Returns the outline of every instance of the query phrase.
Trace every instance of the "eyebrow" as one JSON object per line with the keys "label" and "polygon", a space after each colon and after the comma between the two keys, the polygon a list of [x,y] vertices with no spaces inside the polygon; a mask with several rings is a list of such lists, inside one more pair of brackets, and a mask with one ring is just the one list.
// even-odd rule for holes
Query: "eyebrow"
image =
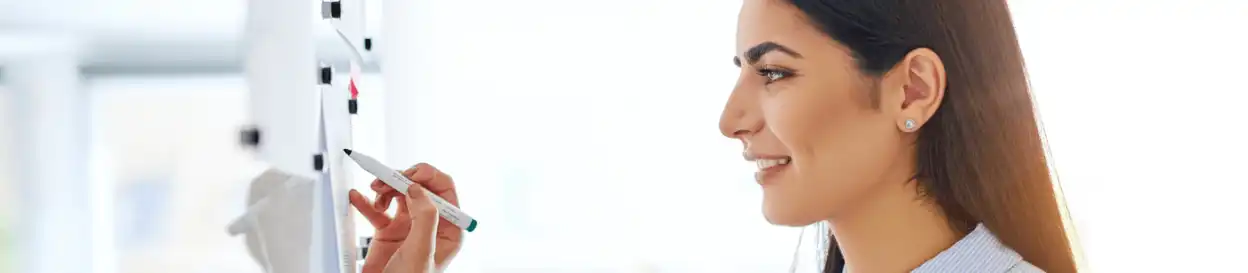
{"label": "eyebrow", "polygon": [[[744,54],[748,63],[752,65],[758,62],[762,56],[773,51],[779,51],[796,58],[802,58],[802,55],[789,48],[774,42],[768,41],[754,46],[747,50]],[[738,57],[734,57],[733,60],[734,64],[739,67],[741,66],[741,61]]]}

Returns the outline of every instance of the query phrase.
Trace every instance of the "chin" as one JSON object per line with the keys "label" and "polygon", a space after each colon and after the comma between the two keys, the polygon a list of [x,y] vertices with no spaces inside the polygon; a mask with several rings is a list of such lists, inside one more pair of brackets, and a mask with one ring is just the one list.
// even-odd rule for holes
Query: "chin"
{"label": "chin", "polygon": [[802,204],[794,200],[781,198],[774,198],[771,196],[764,196],[763,212],[764,218],[771,224],[775,225],[797,227],[806,226],[825,219],[819,214],[817,210],[812,210],[811,206]]}

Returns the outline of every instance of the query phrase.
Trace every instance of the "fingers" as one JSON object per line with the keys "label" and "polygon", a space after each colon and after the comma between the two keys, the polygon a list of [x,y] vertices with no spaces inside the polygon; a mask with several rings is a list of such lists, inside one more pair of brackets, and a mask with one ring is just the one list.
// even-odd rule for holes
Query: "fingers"
{"label": "fingers", "polygon": [[397,266],[413,270],[404,272],[426,272],[434,266],[434,259],[436,236],[438,228],[439,216],[436,208],[428,196],[416,187],[409,187],[408,198],[405,198],[412,224],[407,237],[403,242],[397,257],[389,267],[393,267],[396,261],[400,261],[404,264]]}
{"label": "fingers", "polygon": [[352,189],[349,193],[349,202],[363,216],[377,229],[381,229],[389,225],[391,221],[390,217],[385,214],[384,210],[375,210],[366,197],[356,190]]}
{"label": "fingers", "polygon": [[438,211],[430,197],[417,187],[409,187],[406,200],[406,205],[409,210],[409,214],[413,219],[415,221],[422,217],[428,217],[429,223],[434,224],[437,222],[438,216]]}
{"label": "fingers", "polygon": [[403,215],[407,215],[409,211],[409,209],[406,200],[402,201],[404,202],[398,202],[398,208],[396,212],[396,218]]}
{"label": "fingers", "polygon": [[388,192],[377,196],[376,202],[373,206],[375,210],[380,211],[386,211],[389,209],[392,202],[397,199],[403,198],[403,194],[394,190]]}
{"label": "fingers", "polygon": [[454,205],[459,206],[454,183],[450,176],[442,172],[430,164],[424,163],[420,163],[408,170],[414,170],[414,173],[409,174],[405,172],[409,179],[433,193],[441,197]]}
{"label": "fingers", "polygon": [[[403,193],[399,192],[392,187],[378,179],[373,182],[370,186],[378,195],[376,203],[374,204],[374,208],[379,211],[384,211],[388,210],[392,201],[396,199],[402,198]],[[416,170],[415,166],[401,172],[405,177],[413,174]]]}
{"label": "fingers", "polygon": [[[376,179],[371,182],[370,187],[375,192],[379,194],[383,194],[395,191],[395,189],[379,179]],[[401,171],[401,172],[405,177],[409,177],[418,170],[415,165],[405,170]]]}
{"label": "fingers", "polygon": [[383,182],[379,179],[375,179],[370,183],[370,187],[374,192],[378,194],[382,194],[389,191],[393,191],[395,190],[391,187],[390,187]]}

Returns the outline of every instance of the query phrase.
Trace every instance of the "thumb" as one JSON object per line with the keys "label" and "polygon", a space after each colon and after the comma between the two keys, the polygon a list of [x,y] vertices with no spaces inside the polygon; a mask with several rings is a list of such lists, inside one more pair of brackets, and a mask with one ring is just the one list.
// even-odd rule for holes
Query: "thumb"
{"label": "thumb", "polygon": [[[431,199],[428,192],[422,188],[417,184],[413,184],[408,187],[405,200],[413,226],[428,226],[433,227],[438,223],[439,217],[438,210]],[[434,234],[432,231],[430,234]],[[416,235],[414,232],[412,235]]]}
{"label": "thumb", "polygon": [[411,227],[408,235],[400,247],[399,257],[394,261],[404,263],[396,266],[393,261],[389,267],[396,267],[408,269],[401,272],[433,272],[434,266],[434,257],[437,228],[439,217],[437,209],[425,191],[415,184],[408,188],[406,201],[408,209],[407,213],[410,215]]}

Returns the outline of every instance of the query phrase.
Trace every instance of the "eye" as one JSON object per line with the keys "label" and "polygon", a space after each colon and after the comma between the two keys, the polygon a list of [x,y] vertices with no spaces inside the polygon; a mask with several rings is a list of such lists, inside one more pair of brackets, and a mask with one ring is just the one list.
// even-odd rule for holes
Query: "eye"
{"label": "eye", "polygon": [[767,68],[760,68],[756,73],[766,79],[766,84],[774,83],[775,82],[789,77],[793,75],[793,72],[781,69]]}

